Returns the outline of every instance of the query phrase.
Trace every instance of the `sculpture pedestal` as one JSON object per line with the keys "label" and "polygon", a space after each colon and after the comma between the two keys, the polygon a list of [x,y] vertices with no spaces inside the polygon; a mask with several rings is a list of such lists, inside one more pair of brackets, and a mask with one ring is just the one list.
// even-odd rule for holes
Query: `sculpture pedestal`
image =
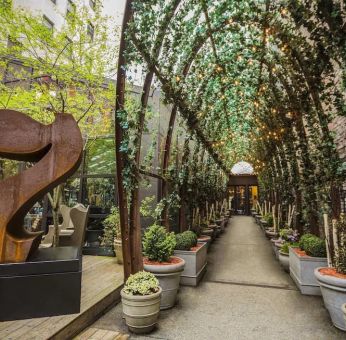
{"label": "sculpture pedestal", "polygon": [[77,247],[60,247],[56,248],[39,249],[26,263],[10,263],[0,264],[0,321],[6,321],[59,315],[80,313],[81,286],[81,276],[82,264],[80,252]]}

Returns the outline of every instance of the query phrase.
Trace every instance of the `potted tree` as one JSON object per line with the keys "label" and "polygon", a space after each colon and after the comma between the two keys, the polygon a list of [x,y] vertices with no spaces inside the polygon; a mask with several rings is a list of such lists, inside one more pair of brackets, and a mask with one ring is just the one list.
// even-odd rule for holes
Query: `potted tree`
{"label": "potted tree", "polygon": [[197,235],[192,231],[186,231],[176,235],[176,244],[174,254],[185,260],[185,266],[184,270],[182,274],[180,283],[183,285],[197,286],[202,277],[205,272],[207,264],[207,244],[203,242],[204,243],[197,243]]}
{"label": "potted tree", "polygon": [[125,319],[127,325],[132,332],[140,334],[152,331],[157,322],[160,310],[160,303],[162,291],[161,287],[159,286],[159,282],[153,274],[144,271],[140,271],[128,278],[121,292],[122,303],[123,307],[123,312]]}
{"label": "potted tree", "polygon": [[111,212],[103,222],[104,228],[104,234],[101,238],[101,245],[102,245],[114,248],[118,264],[123,264],[123,257],[122,248],[121,233],[120,220],[119,209],[116,207],[112,207]]}
{"label": "potted tree", "polygon": [[143,239],[144,269],[149,272],[153,273],[159,281],[162,290],[161,309],[167,309],[173,307],[176,301],[177,294],[179,287],[181,273],[183,272],[185,264],[184,259],[174,256],[172,256],[176,245],[176,241],[174,233],[168,233],[164,227],[154,224],[148,228],[144,235]]}
{"label": "potted tree", "polygon": [[326,251],[325,242],[317,236],[310,234],[305,234],[300,239],[298,247],[289,247],[289,257],[290,275],[300,290],[302,294],[309,295],[321,295],[321,291],[314,275],[314,270],[319,267],[327,265]]}
{"label": "potted tree", "polygon": [[320,286],[325,306],[328,310],[334,326],[342,330],[346,331],[345,311],[346,293],[346,218],[343,213],[338,221],[335,221],[333,228],[333,242],[327,242],[334,245],[334,249],[330,249],[329,254],[334,255],[329,257],[330,267],[320,267],[315,269],[315,276]]}

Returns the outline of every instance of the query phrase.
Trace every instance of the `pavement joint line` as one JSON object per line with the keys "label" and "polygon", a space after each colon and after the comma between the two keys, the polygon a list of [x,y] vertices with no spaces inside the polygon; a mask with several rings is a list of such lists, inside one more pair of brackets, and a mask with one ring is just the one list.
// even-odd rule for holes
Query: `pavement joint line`
{"label": "pavement joint line", "polygon": [[298,291],[298,289],[296,287],[284,285],[273,285],[267,284],[253,283],[237,281],[224,280],[220,280],[214,279],[216,280],[211,279],[207,280],[203,280],[203,282],[209,283],[207,282],[214,283],[226,284],[233,285],[246,286],[263,288],[276,289],[287,290]]}

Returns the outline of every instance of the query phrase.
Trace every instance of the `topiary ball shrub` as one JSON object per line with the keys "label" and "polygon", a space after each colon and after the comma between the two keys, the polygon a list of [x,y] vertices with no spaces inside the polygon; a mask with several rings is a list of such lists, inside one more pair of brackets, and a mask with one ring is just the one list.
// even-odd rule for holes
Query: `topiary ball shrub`
{"label": "topiary ball shrub", "polygon": [[314,235],[310,234],[309,235],[309,236],[304,238],[303,240],[303,244],[302,244],[307,255],[314,257],[326,257],[326,248],[325,241]]}
{"label": "topiary ball shrub", "polygon": [[185,237],[189,239],[191,244],[191,247],[195,247],[197,245],[198,239],[197,234],[190,230],[186,231],[182,234],[185,234]]}
{"label": "topiary ball shrub", "polygon": [[124,286],[124,292],[129,295],[150,295],[159,291],[159,282],[155,276],[149,272],[141,271],[129,276]]}
{"label": "topiary ball shrub", "polygon": [[176,235],[176,244],[175,249],[178,250],[186,250],[188,251],[193,247],[197,245],[197,235],[192,231],[186,231],[182,233]]}
{"label": "topiary ball shrub", "polygon": [[148,228],[144,235],[142,244],[143,246],[143,254],[151,261],[168,262],[173,254],[176,244],[176,240],[175,236],[173,232],[168,233],[164,227],[154,224]]}
{"label": "topiary ball shrub", "polygon": [[299,247],[301,250],[305,250],[305,244],[309,241],[311,237],[315,237],[315,235],[308,233],[303,235],[302,235],[299,241]]}

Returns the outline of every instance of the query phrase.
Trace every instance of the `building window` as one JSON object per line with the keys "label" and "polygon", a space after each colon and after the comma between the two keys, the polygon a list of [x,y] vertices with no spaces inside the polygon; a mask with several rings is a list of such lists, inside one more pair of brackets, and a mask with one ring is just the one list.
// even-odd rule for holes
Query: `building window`
{"label": "building window", "polygon": [[47,17],[44,14],[43,17],[43,25],[46,26],[49,30],[53,31],[54,27],[54,23]]}
{"label": "building window", "polygon": [[76,13],[75,12],[76,7],[73,1],[72,0],[68,0],[67,3],[67,12],[66,10],[67,15],[72,14]]}
{"label": "building window", "polygon": [[96,6],[96,0],[89,0],[89,4],[92,9],[94,10]]}
{"label": "building window", "polygon": [[89,22],[87,26],[87,33],[89,36],[91,40],[92,42],[94,38],[94,26]]}

